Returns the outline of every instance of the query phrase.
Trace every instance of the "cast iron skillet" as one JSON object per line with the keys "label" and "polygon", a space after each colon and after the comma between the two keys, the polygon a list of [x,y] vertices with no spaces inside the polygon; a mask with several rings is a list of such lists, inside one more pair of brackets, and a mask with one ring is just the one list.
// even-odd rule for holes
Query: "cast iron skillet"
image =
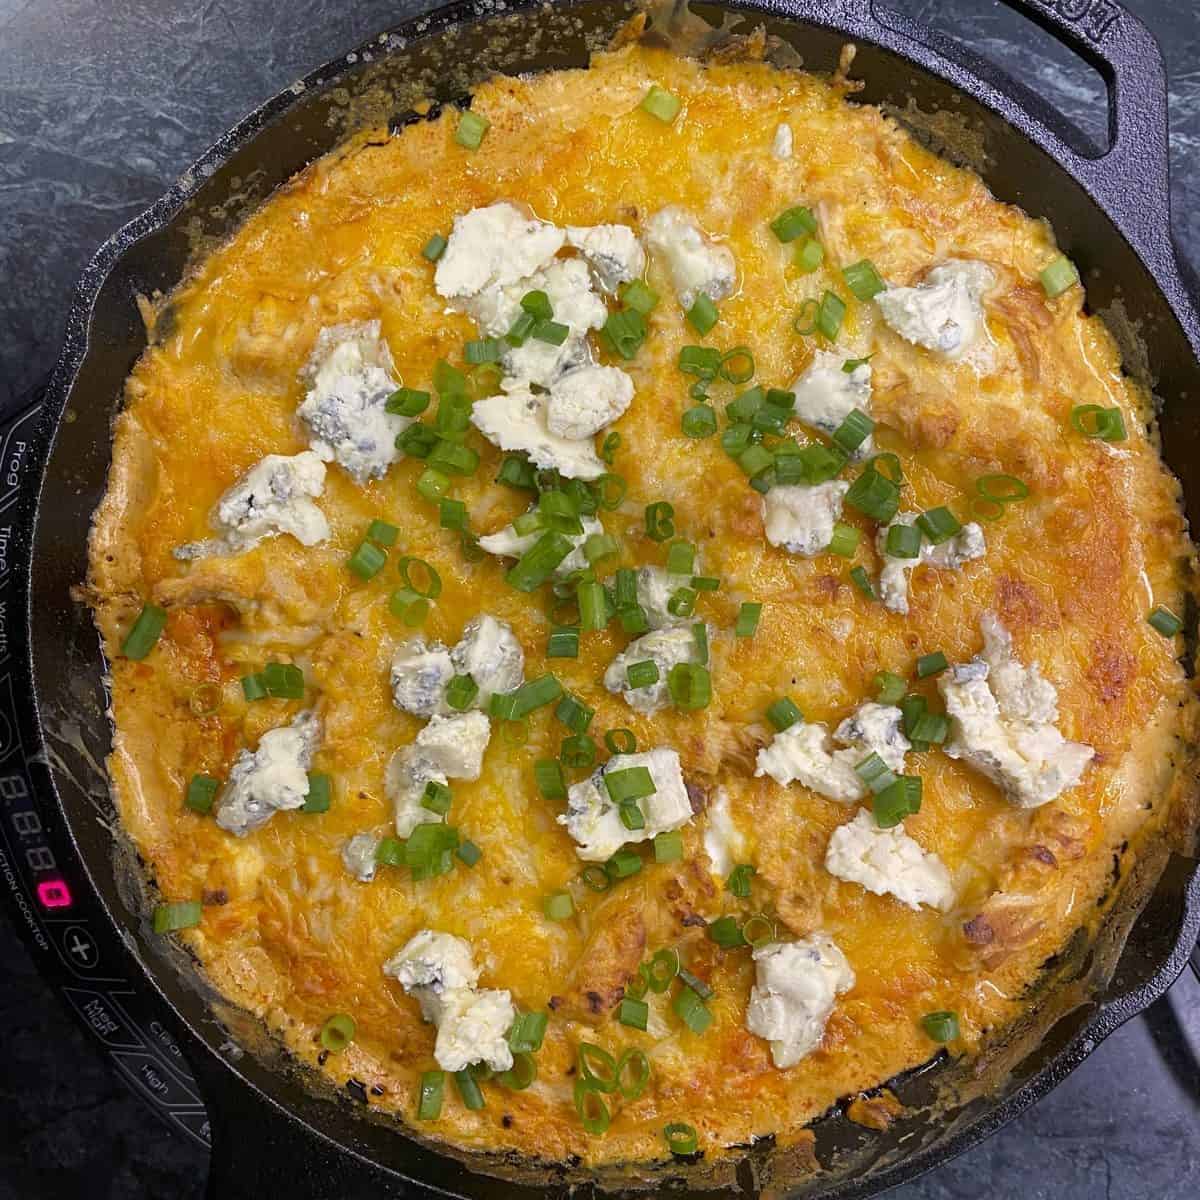
{"label": "cast iron skillet", "polygon": [[[245,1022],[220,1025],[192,969],[148,932],[143,901],[114,855],[112,835],[92,804],[112,805],[94,768],[110,747],[101,661],[89,615],[70,590],[86,577],[85,538],[108,468],[110,425],[125,377],[146,344],[133,296],[174,286],[185,269],[196,226],[221,237],[276,186],[336,143],[355,120],[383,113],[402,124],[416,95],[462,103],[472,84],[492,73],[582,66],[633,11],[630,4],[595,2],[539,7],[527,0],[472,0],[407,24],[322,68],[268,103],[220,140],[154,207],[120,231],[95,255],[80,284],[32,453],[44,472],[40,496],[31,488],[16,529],[14,563],[30,652],[22,667],[31,700],[22,718],[24,743],[44,750],[33,781],[61,811],[79,855],[130,958],[126,968],[160,994],[205,1093],[214,1132],[209,1196],[222,1200],[286,1194],[293,1200],[365,1194],[529,1198],[567,1185],[572,1163],[502,1182],[364,1115],[365,1096],[334,1098],[273,1057]],[[954,113],[983,140],[983,174],[996,195],[1052,220],[1065,250],[1083,269],[1092,308],[1135,319],[1142,349],[1127,338],[1126,365],[1154,371],[1166,459],[1183,482],[1188,514],[1200,516],[1200,448],[1194,411],[1200,324],[1176,260],[1169,234],[1165,78],[1160,53],[1146,29],[1113,0],[1007,0],[1099,69],[1108,85],[1112,149],[1102,155],[1033,94],[948,39],[877,8],[873,0],[750,0],[736,5],[696,5],[715,22],[732,12],[797,48],[809,68],[831,71],[847,38],[861,47],[853,71],[866,102]],[[974,1077],[942,1062],[892,1083],[910,1111],[884,1134],[863,1130],[836,1111],[815,1124],[818,1173],[800,1172],[761,1141],[722,1176],[694,1175],[680,1188],[699,1198],[718,1185],[844,1198],[872,1195],[958,1153],[1022,1111],[1078,1065],[1103,1037],[1162,994],[1180,971],[1200,928],[1200,871],[1194,858],[1162,850],[1142,856],[1097,936],[1079,939],[1047,966],[1038,1022]],[[58,737],[53,769],[44,749],[66,716],[79,728],[77,755],[64,750]],[[230,1029],[251,1051],[232,1059]],[[513,1164],[473,1162],[494,1175]]]}

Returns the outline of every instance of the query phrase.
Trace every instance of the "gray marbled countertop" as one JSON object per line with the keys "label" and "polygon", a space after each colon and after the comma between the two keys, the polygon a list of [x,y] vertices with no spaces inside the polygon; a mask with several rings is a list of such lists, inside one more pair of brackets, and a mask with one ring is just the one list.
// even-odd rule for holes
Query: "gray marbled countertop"
{"label": "gray marbled countertop", "polygon": [[[61,325],[73,281],[92,252],[107,235],[152,202],[196,155],[251,107],[332,55],[430,5],[410,0],[191,0],[0,0],[0,409],[46,376],[57,354]],[[946,1200],[986,1195],[996,1200],[1196,1200],[1200,1195],[1200,984],[1186,974],[1162,1003],[1112,1036],[1085,1065],[1030,1113],[978,1148],[893,1195],[899,1200]],[[107,1070],[60,1008],[51,1001],[11,930],[0,920],[0,1019],[7,1053],[0,1057],[0,1200],[191,1200],[202,1195],[203,1157],[197,1149],[159,1126]],[[947,29],[1000,62],[1091,132],[1100,125],[1099,78],[992,0],[892,0],[889,5]],[[1200,12],[1185,0],[1130,0],[1164,46],[1171,78],[1174,228],[1185,255],[1200,262]]]}

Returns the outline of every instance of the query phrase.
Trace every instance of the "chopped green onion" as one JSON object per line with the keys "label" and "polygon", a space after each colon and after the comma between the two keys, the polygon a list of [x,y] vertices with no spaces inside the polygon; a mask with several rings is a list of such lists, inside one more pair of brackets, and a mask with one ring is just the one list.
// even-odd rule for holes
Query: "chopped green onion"
{"label": "chopped green onion", "polygon": [[937,674],[948,668],[948,660],[943,652],[938,651],[918,657],[916,664],[916,674],[918,678],[926,678]]}
{"label": "chopped green onion", "polygon": [[551,320],[554,314],[552,305],[548,295],[544,290],[536,289],[525,293],[520,302],[520,306],[524,311],[538,320]]}
{"label": "chopped green onion", "polygon": [[706,930],[707,936],[714,942],[723,949],[729,949],[738,948],[747,944],[741,928],[733,916],[723,916],[709,923]]}
{"label": "chopped green onion", "polygon": [[429,780],[426,785],[421,800],[421,807],[438,815],[444,816],[448,814],[452,804],[452,793],[449,787],[434,780]]}
{"label": "chopped green onion", "polygon": [[453,475],[472,475],[479,465],[479,453],[472,448],[441,439],[428,456],[429,469]]}
{"label": "chopped green onion", "polygon": [[152,925],[154,933],[163,934],[197,926],[202,922],[202,904],[198,901],[181,901],[157,905],[154,909],[152,917]]}
{"label": "chopped green onion", "polygon": [[874,601],[877,597],[865,568],[860,565],[852,568],[849,573],[849,577],[856,587],[865,598]]}
{"label": "chopped green onion", "polygon": [[658,665],[652,660],[645,660],[629,665],[626,670],[626,674],[629,685],[632,689],[637,689],[651,686],[659,681],[660,675]]}
{"label": "chopped green onion", "polygon": [[268,693],[261,673],[244,676],[240,680],[244,696],[247,701],[254,701],[265,698]]}
{"label": "chopped green onion", "polygon": [[395,615],[402,618],[407,626],[413,627],[420,624],[428,614],[430,605],[428,599],[419,596],[409,588],[403,588],[391,594],[389,598],[389,610]]}
{"label": "chopped green onion", "polygon": [[609,1110],[602,1096],[595,1086],[591,1085],[582,1077],[575,1081],[573,1092],[575,1107],[582,1126],[589,1134],[600,1136],[607,1132],[611,1121]]}
{"label": "chopped green onion", "polygon": [[474,150],[479,148],[490,125],[488,120],[476,113],[469,111],[464,111],[460,116],[455,135],[455,141],[465,148]]}
{"label": "chopped green onion", "polygon": [[391,546],[395,544],[399,534],[398,527],[382,520],[377,519],[372,521],[368,527],[366,535],[367,539],[381,546]]}
{"label": "chopped green onion", "polygon": [[668,675],[668,687],[672,700],[677,707],[689,711],[695,711],[706,707],[710,702],[712,693],[710,672],[706,667],[697,663],[677,663],[671,669]]}
{"label": "chopped green onion", "polygon": [[602,329],[602,333],[614,352],[626,360],[633,360],[647,336],[647,325],[641,313],[634,309],[622,309],[609,314]]}
{"label": "chopped green onion", "polygon": [[546,654],[547,658],[575,658],[579,657],[580,631],[577,626],[552,627],[548,641]]}
{"label": "chopped green onion", "polygon": [[891,522],[899,508],[900,490],[898,483],[889,478],[877,469],[873,460],[850,486],[845,496],[845,503],[881,523]]}
{"label": "chopped green onion", "polygon": [[363,540],[347,561],[347,568],[363,580],[368,580],[374,577],[385,565],[387,556],[385,552],[371,542]]}
{"label": "chopped green onion", "polygon": [[708,295],[702,292],[696,298],[691,308],[687,311],[686,316],[688,322],[701,336],[705,336],[717,323],[719,319],[719,311],[716,305]]}
{"label": "chopped green onion", "polygon": [[339,1013],[331,1016],[324,1024],[320,1032],[320,1041],[323,1048],[332,1053],[338,1053],[344,1050],[354,1039],[356,1032],[356,1025],[353,1019],[347,1014]]}
{"label": "chopped green onion", "polygon": [[846,304],[832,291],[826,290],[823,294],[817,310],[815,321],[816,329],[829,341],[835,341],[840,330],[846,310]]}
{"label": "chopped green onion", "polygon": [[439,503],[442,498],[451,486],[452,482],[448,475],[443,472],[432,467],[427,467],[418,478],[415,485],[417,491],[426,500]]}
{"label": "chopped green onion", "polygon": [[648,315],[657,305],[659,297],[648,285],[641,280],[634,280],[620,286],[619,297],[624,306],[637,312],[643,316]]}
{"label": "chopped green onion", "polygon": [[417,1115],[419,1120],[435,1120],[440,1117],[444,1094],[444,1072],[440,1070],[424,1071],[420,1078]]}
{"label": "chopped green onion", "polygon": [[919,558],[922,538],[921,531],[913,525],[899,524],[894,524],[887,529],[886,544],[886,554],[891,557],[914,559]]}
{"label": "chopped green onion", "polygon": [[649,1008],[648,1004],[642,1000],[625,996],[618,1006],[616,1014],[618,1020],[621,1024],[638,1030],[645,1031],[647,1027]]}
{"label": "chopped green onion", "polygon": [[861,781],[875,794],[882,792],[896,781],[896,776],[877,753],[873,752],[854,766],[854,771]]}
{"label": "chopped green onion", "polygon": [[719,590],[721,581],[718,577],[708,576],[693,576],[690,582],[691,588],[698,592],[714,592]]}
{"label": "chopped green onion", "polygon": [[439,524],[441,528],[456,531],[465,531],[467,527],[467,510],[464,502],[456,499],[442,498],[439,503]]}
{"label": "chopped green onion", "polygon": [[847,359],[843,364],[842,369],[844,373],[852,374],[860,367],[868,364],[873,356],[873,354],[864,357]]}
{"label": "chopped green onion", "polygon": [[609,607],[604,587],[599,581],[585,581],[579,583],[577,589],[577,598],[580,615],[580,628],[583,632],[604,630],[610,618]]}
{"label": "chopped green onion", "polygon": [[574,734],[584,733],[588,729],[595,714],[595,710],[570,693],[564,693],[555,710],[555,717]]}
{"label": "chopped green onion", "polygon": [[494,1080],[501,1086],[516,1091],[524,1090],[531,1086],[537,1077],[537,1069],[536,1062],[528,1052],[518,1052],[514,1054],[512,1067],[497,1074]]}
{"label": "chopped green onion", "polygon": [[668,1148],[673,1155],[683,1157],[691,1155],[697,1151],[698,1143],[697,1133],[694,1127],[685,1123],[675,1122],[665,1126],[663,1132]]}
{"label": "chopped green onion", "polygon": [[776,939],[776,929],[773,921],[763,913],[750,916],[742,926],[741,932],[747,943],[755,947],[768,944]]}
{"label": "chopped green onion", "polygon": [[550,320],[543,320],[536,323],[531,332],[531,336],[536,340],[555,346],[561,346],[567,339],[570,334],[570,329],[568,325]]}
{"label": "chopped green onion", "polygon": [[694,612],[696,600],[696,592],[692,589],[685,586],[674,591],[668,599],[667,609],[671,616],[683,618],[691,616]]}
{"label": "chopped green onion", "polygon": [[793,322],[793,329],[801,336],[809,336],[817,331],[816,319],[820,308],[820,302],[814,298],[809,298],[803,302],[797,316]]}
{"label": "chopped green onion", "polygon": [[949,721],[945,715],[923,711],[912,723],[911,739],[914,743],[931,744],[943,744],[949,732]]}
{"label": "chopped green onion", "polygon": [[541,1049],[548,1024],[548,1015],[543,1011],[518,1014],[508,1034],[509,1049],[514,1053],[535,1053]]}
{"label": "chopped green onion", "polygon": [[426,459],[439,440],[437,432],[429,426],[418,422],[411,425],[399,434],[396,439],[396,446],[408,456],[419,459]]}
{"label": "chopped green onion", "polygon": [[664,864],[679,861],[683,855],[683,843],[681,831],[676,830],[659,832],[653,839],[654,856],[656,864]]}
{"label": "chopped green onion", "polygon": [[680,972],[680,959],[677,951],[673,949],[661,949],[652,956],[646,967],[646,976],[649,989],[656,994],[663,994]]}
{"label": "chopped green onion", "polygon": [[421,250],[421,255],[429,261],[434,262],[441,258],[448,244],[448,239],[439,233],[431,236]]}
{"label": "chopped green onion", "polygon": [[946,541],[961,532],[962,525],[948,508],[940,506],[925,511],[917,519],[917,524],[930,542],[936,545]]}
{"label": "chopped green onion", "polygon": [[788,697],[784,696],[775,701],[767,708],[766,715],[769,722],[778,732],[782,732],[799,722],[803,720],[803,714],[796,704]]}
{"label": "chopped green onion", "polygon": [[267,662],[261,675],[261,679],[268,695],[275,698],[290,699],[302,699],[305,691],[305,681],[301,669],[293,664],[285,664],[274,662]]}
{"label": "chopped green onion", "polygon": [[405,865],[405,842],[393,836],[388,836],[381,839],[377,846],[375,853],[375,862],[380,865],[399,867]]}
{"label": "chopped green onion", "polygon": [[[397,569],[406,588],[423,598],[436,599],[440,596],[442,589],[442,581],[437,571],[425,560],[412,556],[402,556],[397,563]],[[414,581],[413,574],[415,569],[417,577]]]}
{"label": "chopped green onion", "polygon": [[543,909],[547,918],[554,921],[566,920],[574,914],[574,905],[570,894],[564,890],[547,895],[543,903]]}
{"label": "chopped green onion", "polygon": [[672,1009],[694,1034],[703,1034],[712,1023],[713,1017],[701,997],[691,987],[685,986],[676,995],[672,1003]]}
{"label": "chopped green onion", "polygon": [[469,364],[493,363],[501,361],[504,353],[504,347],[500,339],[490,338],[467,341],[464,348],[464,359]]}
{"label": "chopped green onion", "polygon": [[605,863],[605,869],[611,878],[616,879],[626,878],[641,871],[643,864],[640,856],[634,851],[628,848],[622,848],[613,854]]}
{"label": "chopped green onion", "polygon": [[603,561],[619,555],[619,546],[615,538],[607,534],[590,534],[584,542],[584,554],[589,564],[594,566]]}
{"label": "chopped green onion", "polygon": [[579,877],[580,881],[592,891],[601,893],[609,890],[612,885],[612,880],[604,867],[596,864],[590,864],[581,871]]}
{"label": "chopped green onion", "polygon": [[1047,298],[1055,298],[1079,282],[1079,273],[1073,262],[1064,255],[1060,255],[1039,272],[1039,279]]}
{"label": "chopped green onion", "polygon": [[[626,1099],[636,1099],[643,1093],[650,1077],[651,1071],[649,1060],[644,1052],[635,1048],[628,1048],[622,1054],[616,1065],[616,1077],[618,1089]],[[622,1023],[644,1030],[645,1024],[638,1025],[633,1021],[622,1020]],[[627,1079],[627,1067],[633,1067]]]}
{"label": "chopped green onion", "polygon": [[921,1018],[921,1024],[923,1029],[932,1040],[941,1043],[945,1043],[955,1040],[959,1037],[959,1023],[957,1014],[951,1011],[940,1011],[927,1014]]}
{"label": "chopped green onion", "polygon": [[753,417],[766,403],[766,392],[760,385],[743,392],[734,400],[726,406],[726,416],[730,422],[736,424],[750,421]]}
{"label": "chopped green onion", "polygon": [[515,347],[523,346],[531,334],[537,322],[537,318],[528,312],[521,312],[505,335],[505,340],[511,345]]}
{"label": "chopped green onion", "polygon": [[749,381],[755,374],[755,360],[749,348],[743,345],[732,348],[721,356],[718,374],[722,379],[733,384],[739,384]]}
{"label": "chopped green onion", "polygon": [[736,459],[751,445],[754,435],[750,423],[740,422],[731,426],[722,433],[720,441],[723,450],[731,457]]}
{"label": "chopped green onion", "polygon": [[708,631],[706,625],[702,622],[697,622],[692,627],[693,639],[695,643],[698,660],[702,665],[707,665],[709,661]]}
{"label": "chopped green onion", "polygon": [[387,401],[385,407],[387,412],[412,417],[416,417],[425,411],[430,404],[431,396],[429,392],[402,387],[393,392]]}
{"label": "chopped green onion", "polygon": [[850,559],[856,552],[861,536],[860,530],[853,526],[838,521],[834,526],[833,534],[827,548],[827,552]]}
{"label": "chopped green onion", "polygon": [[772,466],[774,461],[774,455],[762,445],[750,445],[738,458],[738,463],[747,476],[753,477],[758,475]]}
{"label": "chopped green onion", "polygon": [[592,1043],[582,1042],[578,1045],[577,1058],[578,1076],[596,1090],[606,1093],[613,1093],[618,1087],[616,1062],[611,1055],[601,1047]]}
{"label": "chopped green onion", "polygon": [[562,561],[574,548],[573,542],[564,534],[554,531],[547,531],[529,548],[506,574],[506,581],[518,591],[528,593],[533,591],[548,579]]}
{"label": "chopped green onion", "polygon": [[811,209],[803,206],[795,206],[784,211],[770,223],[771,230],[781,243],[792,242],[802,234],[814,234],[817,230],[817,220]]}
{"label": "chopped green onion", "polygon": [[636,831],[645,828],[645,817],[643,811],[636,801],[625,801],[619,805],[619,817],[625,828],[631,831]]}
{"label": "chopped green onion", "polygon": [[618,728],[607,731],[604,736],[605,744],[611,755],[630,755],[636,751],[636,738],[632,731],[626,728]]}
{"label": "chopped green onion", "polygon": [[477,1081],[469,1069],[463,1069],[453,1073],[458,1092],[465,1107],[469,1110],[477,1111],[485,1108],[485,1101]]}
{"label": "chopped green onion", "polygon": [[853,453],[866,439],[874,429],[875,423],[868,415],[856,408],[850,412],[833,433],[832,440],[848,453]]}
{"label": "chopped green onion", "polygon": [[1156,606],[1147,616],[1148,623],[1161,635],[1168,638],[1172,638],[1179,633],[1183,626],[1183,621],[1171,611],[1161,606]]}
{"label": "chopped green onion", "polygon": [[[847,459],[844,451],[835,446],[826,446],[814,443],[801,448],[798,453],[799,467],[802,480],[812,486],[834,479],[846,464]],[[778,467],[779,455],[775,457]]]}
{"label": "chopped green onion", "polygon": [[461,861],[468,867],[474,867],[482,857],[482,851],[478,845],[468,839],[463,839],[455,852]]}
{"label": "chopped green onion", "polygon": [[586,733],[579,733],[563,739],[560,750],[560,758],[564,765],[574,769],[586,769],[591,767],[595,762],[597,750],[595,741]]}
{"label": "chopped green onion", "polygon": [[905,681],[897,675],[888,671],[880,671],[874,676],[873,685],[875,689],[877,702],[886,705],[894,705],[901,700],[905,693]]}
{"label": "chopped green onion", "polygon": [[651,539],[658,542],[664,542],[675,535],[674,514],[674,507],[669,502],[659,501],[646,506],[644,515],[646,532]]}
{"label": "chopped green onion", "polygon": [[1092,404],[1073,407],[1071,414],[1071,422],[1075,429],[1087,437],[1107,441],[1123,441],[1128,437],[1122,414],[1119,408],[1105,409],[1097,405]]}
{"label": "chopped green onion", "polygon": [[607,511],[614,511],[620,506],[627,490],[627,483],[621,476],[610,473],[606,473],[594,481],[597,503]]}
{"label": "chopped green onion", "polygon": [[497,477],[497,482],[518,490],[537,491],[535,471],[531,464],[519,457],[510,454],[503,461]]}
{"label": "chopped green onion", "polygon": [[809,274],[815,272],[823,263],[825,256],[823,245],[815,238],[810,237],[797,244],[793,258],[795,265],[802,273]]}
{"label": "chopped green onion", "polygon": [[681,372],[705,379],[713,379],[721,369],[722,361],[722,353],[718,348],[693,345],[688,345],[681,348],[678,358],[678,367]]}
{"label": "chopped green onion", "polygon": [[322,813],[328,811],[331,805],[332,797],[332,780],[328,774],[317,772],[309,772],[307,776],[308,786],[305,799],[299,811],[307,814]]}
{"label": "chopped green onion", "polygon": [[613,802],[619,804],[653,795],[657,790],[649,770],[643,766],[605,772],[604,782],[609,795]]}
{"label": "chopped green onion", "polygon": [[121,653],[127,658],[134,660],[143,660],[158,642],[167,620],[167,613],[164,608],[147,603],[143,607],[121,645]]}
{"label": "chopped green onion", "polygon": [[718,423],[716,413],[712,406],[707,404],[699,404],[684,411],[681,417],[681,429],[685,436],[697,439],[708,437],[717,431]]}
{"label": "chopped green onion", "polygon": [[220,784],[219,780],[210,776],[197,773],[192,776],[187,786],[184,799],[185,806],[195,812],[202,814],[208,814],[212,809]]}
{"label": "chopped green onion", "polygon": [[726,879],[725,888],[733,895],[739,898],[748,898],[751,893],[751,880],[756,872],[754,866],[747,864],[737,864]]}
{"label": "chopped green onion", "polygon": [[866,302],[882,291],[886,290],[886,285],[879,275],[873,263],[866,258],[843,269],[843,278],[853,294],[861,301]]}
{"label": "chopped green onion", "polygon": [[682,103],[680,99],[657,84],[653,84],[644,97],[639,107],[645,112],[666,124],[672,124],[681,109]]}
{"label": "chopped green onion", "polygon": [[563,690],[561,685],[554,675],[548,673],[523,684],[518,689],[506,695],[510,701],[506,720],[519,720],[538,708],[554,702],[562,695]]}
{"label": "chopped green onion", "polygon": [[982,499],[998,504],[1003,505],[1025,499],[1030,495],[1030,489],[1020,478],[1006,474],[991,474],[979,478],[975,483],[976,490]]}
{"label": "chopped green onion", "polygon": [[668,550],[666,566],[668,573],[678,575],[690,575],[694,569],[696,549],[692,543],[685,541],[677,541],[672,543]]}
{"label": "chopped green onion", "polygon": [[907,816],[920,810],[922,797],[922,779],[917,776],[900,775],[887,787],[875,795],[872,804],[873,813],[876,824],[881,828],[890,828],[900,823]]}
{"label": "chopped green onion", "polygon": [[763,604],[755,602],[745,602],[740,607],[735,626],[735,636],[742,638],[749,638],[755,636],[761,617]]}

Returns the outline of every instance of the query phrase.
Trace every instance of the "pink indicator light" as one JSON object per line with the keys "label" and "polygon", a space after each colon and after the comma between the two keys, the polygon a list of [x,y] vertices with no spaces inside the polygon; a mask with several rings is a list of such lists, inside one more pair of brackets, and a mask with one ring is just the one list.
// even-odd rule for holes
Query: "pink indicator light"
{"label": "pink indicator light", "polygon": [[38,899],[43,906],[48,909],[62,908],[71,906],[73,902],[71,893],[66,883],[61,880],[48,880],[40,882],[37,886]]}

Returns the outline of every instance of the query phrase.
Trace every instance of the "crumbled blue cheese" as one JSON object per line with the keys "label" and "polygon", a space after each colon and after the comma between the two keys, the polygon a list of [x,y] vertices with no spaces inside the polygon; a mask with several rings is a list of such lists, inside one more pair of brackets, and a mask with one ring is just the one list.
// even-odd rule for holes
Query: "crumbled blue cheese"
{"label": "crumbled blue cheese", "polygon": [[227,781],[216,801],[215,821],[220,828],[241,837],[265,825],[277,811],[298,809],[304,804],[308,789],[308,771],[321,736],[321,723],[314,712],[305,711],[298,714],[289,725],[267,731],[260,739],[256,751],[242,749],[234,759]]}
{"label": "crumbled blue cheese", "polygon": [[521,686],[524,676],[524,657],[522,648],[510,625],[487,614],[481,614],[466,625],[461,639],[450,653],[454,673],[471,676],[478,688],[474,706],[484,708],[493,694],[510,692]]}
{"label": "crumbled blue cheese", "polygon": [[449,649],[440,642],[427,643],[423,637],[417,636],[402,643],[397,647],[391,663],[390,679],[394,703],[401,710],[423,718],[445,711],[444,695],[446,686],[455,673]]}
{"label": "crumbled blue cheese", "polygon": [[1011,637],[993,613],[985,613],[981,619],[984,651],[969,663],[956,665],[937,679],[950,719],[951,735],[944,748],[949,756],[967,762],[996,783],[1010,801],[1022,809],[1044,805],[1076,785],[1095,753],[1092,747],[1065,739],[1058,729],[1057,691],[1051,682],[1043,678],[1037,665],[1025,667],[1013,654]]}
{"label": "crumbled blue cheese", "polygon": [[816,485],[782,485],[771,488],[764,499],[764,527],[767,539],[771,545],[780,546],[795,554],[812,557],[825,551],[833,537],[834,527],[841,515],[844,496],[849,489],[849,483],[839,480],[832,480]]}
{"label": "crumbled blue cheese", "polygon": [[385,777],[385,791],[394,808],[394,817],[398,837],[408,837],[416,826],[424,822],[441,820],[439,815],[423,807],[421,802],[427,784],[432,781],[445,785],[452,779],[477,780],[481,775],[483,755],[490,737],[490,725],[486,716],[477,711],[447,716],[434,715],[412,743],[397,750],[389,762]]}
{"label": "crumbled blue cheese", "polygon": [[926,851],[904,831],[903,823],[881,830],[867,808],[859,809],[854,819],[834,830],[826,851],[825,866],[832,875],[844,881],[859,884],[875,895],[891,895],[915,911],[924,905],[943,911],[949,910],[955,904],[955,892],[948,870],[937,855]]}
{"label": "crumbled blue cheese", "polygon": [[627,373],[615,367],[588,365],[573,370],[557,379],[551,387],[546,409],[546,420],[549,431],[556,436],[573,440],[590,438],[624,414],[632,401],[634,390],[633,381]]}
{"label": "crumbled blue cheese", "polygon": [[637,601],[645,613],[650,630],[659,630],[686,623],[691,624],[694,619],[677,617],[670,613],[668,605],[673,595],[679,588],[690,587],[692,576],[669,573],[665,568],[654,565],[647,565],[638,569],[636,580]]}
{"label": "crumbled blue cheese", "polygon": [[[872,367],[869,362],[861,362],[850,372],[843,370],[846,360],[842,354],[818,349],[808,369],[791,385],[796,401],[794,411],[801,421],[830,435],[834,433],[852,410],[857,409],[870,416]],[[873,451],[873,439],[869,435],[855,452],[855,458],[867,455]]]}
{"label": "crumbled blue cheese", "polygon": [[[479,547],[488,553],[504,557],[519,558],[538,541],[545,531],[541,529],[525,534],[518,534],[512,524],[493,534],[479,537]],[[604,528],[600,521],[594,517],[585,515],[579,518],[584,531],[577,535],[565,535],[575,547],[563,560],[556,569],[556,575],[565,576],[589,566],[583,548],[588,537],[594,534],[603,534]]]}
{"label": "crumbled blue cheese", "polygon": [[773,1063],[780,1069],[791,1068],[819,1046],[837,998],[854,987],[857,978],[848,961],[829,935],[822,931],[790,943],[773,942],[756,948],[752,953],[757,972],[746,1013],[746,1029],[770,1042]]}
{"label": "crumbled blue cheese", "polygon": [[[831,799],[847,803],[865,798],[868,790],[854,769],[872,753],[877,754],[892,771],[901,772],[911,745],[902,732],[902,713],[898,707],[867,702],[839,724],[831,738],[825,724],[800,721],[774,736],[772,742],[758,752],[755,776],[768,775],[784,787],[795,781]],[[846,748],[834,750],[834,741]]]}
{"label": "crumbled blue cheese", "polygon": [[315,545],[330,537],[330,528],[327,519],[312,498],[323,495],[326,470],[320,458],[310,450],[293,456],[267,455],[222,495],[210,520],[217,538],[176,547],[175,558],[189,559],[247,551],[268,538],[288,533],[305,546]]}
{"label": "crumbled blue cheese", "polygon": [[923,537],[917,558],[899,558],[886,553],[888,529],[895,525],[914,526],[919,514],[904,511],[895,517],[889,526],[878,531],[876,537],[877,551],[883,563],[879,578],[879,594],[884,606],[893,612],[907,614],[909,610],[908,573],[918,566],[925,565],[940,569],[960,569],[964,563],[983,557],[986,552],[986,544],[982,527],[974,522],[964,525],[958,534],[935,546]]}
{"label": "crumbled blue cheese", "polygon": [[503,450],[525,452],[535,466],[544,469],[557,469],[563,477],[593,480],[605,473],[606,467],[590,440],[572,440],[552,433],[547,425],[546,397],[523,387],[477,401],[472,410],[471,421],[491,442]]}
{"label": "crumbled blue cheese", "polygon": [[705,811],[705,829],[703,835],[703,844],[714,875],[724,880],[738,863],[745,862],[746,840],[733,819],[728,791],[720,785],[712,793]]}
{"label": "crumbled blue cheese", "polygon": [[455,218],[446,248],[435,270],[435,287],[441,296],[452,299],[471,297],[490,287],[504,287],[530,276],[550,263],[564,243],[565,232],[551,224],[528,217],[511,203],[499,202],[486,207],[477,208]]}
{"label": "crumbled blue cheese", "polygon": [[889,288],[877,295],[876,300],[884,320],[901,336],[915,344],[956,359],[964,355],[984,330],[983,295],[995,284],[995,276],[987,265],[979,261],[951,259],[929,271],[922,283],[916,286]]}
{"label": "crumbled blue cheese", "polygon": [[375,834],[363,832],[355,835],[344,843],[341,852],[342,863],[347,871],[358,881],[366,883],[374,880],[376,869],[376,855],[380,840]]}
{"label": "crumbled blue cheese", "polygon": [[397,980],[407,993],[417,998],[424,1019],[438,1026],[434,1056],[442,1070],[457,1071],[480,1061],[498,1072],[511,1068],[513,1060],[506,1035],[517,1015],[508,991],[477,988],[481,969],[475,964],[471,947],[463,938],[423,929],[383,964],[383,974]]}
{"label": "crumbled blue cheese", "polygon": [[413,422],[411,418],[385,411],[388,398],[399,387],[390,350],[381,337],[379,320],[330,326],[321,331],[312,354],[302,374],[310,386],[297,414],[311,432],[310,448],[324,461],[337,461],[359,485],[383,475],[400,454],[395,444],[396,437]]}
{"label": "crumbled blue cheese", "polygon": [[[613,756],[587,779],[568,788],[568,811],[557,818],[576,842],[578,856],[585,861],[605,861],[624,844],[650,840],[658,833],[676,829],[687,823],[693,815],[677,752],[667,748],[657,748],[648,752]],[[643,829],[627,830],[620,818],[619,807],[611,798],[604,782],[605,773],[645,766],[656,788],[653,794],[637,801],[646,821]]]}
{"label": "crumbled blue cheese", "polygon": [[620,285],[643,276],[646,265],[645,251],[635,233],[627,225],[607,224],[590,227],[567,226],[566,237],[568,245],[580,251],[606,292],[615,293]]}
{"label": "crumbled blue cheese", "polygon": [[736,281],[736,262],[730,249],[706,236],[692,215],[679,206],[668,206],[652,215],[645,224],[645,238],[650,249],[664,258],[680,305],[686,311],[691,309],[700,294],[705,294],[714,302],[722,300],[733,292]]}
{"label": "crumbled blue cheese", "polygon": [[786,123],[780,123],[775,130],[772,141],[772,153],[776,159],[785,160],[792,158],[794,141],[792,128]]}
{"label": "crumbled blue cheese", "polygon": [[[644,634],[632,642],[615,658],[606,670],[603,681],[606,688],[614,694],[622,694],[630,707],[641,713],[652,714],[664,706],[670,699],[668,679],[671,668],[681,663],[699,663],[702,656],[692,624],[661,629]],[[635,688],[630,685],[627,674],[628,667],[643,661],[653,661],[659,670],[658,680],[651,685]]]}

